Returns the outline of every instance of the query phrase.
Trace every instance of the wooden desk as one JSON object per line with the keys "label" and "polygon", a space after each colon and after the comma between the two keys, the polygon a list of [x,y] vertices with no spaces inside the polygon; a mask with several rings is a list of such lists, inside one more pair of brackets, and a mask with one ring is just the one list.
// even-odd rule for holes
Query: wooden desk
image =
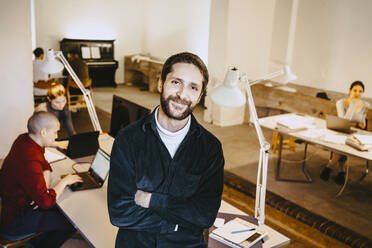
{"label": "wooden desk", "polygon": [[[110,224],[107,203],[107,179],[102,188],[96,189],[73,192],[67,188],[57,201],[58,206],[73,224],[82,234],[87,241],[94,247],[114,248],[116,236],[118,228]],[[56,184],[60,178],[61,175],[68,173],[73,173],[72,166],[75,162],[68,158],[51,164],[53,169],[52,178],[52,185]],[[278,247],[289,243],[289,238],[264,225],[264,229],[269,233],[269,239],[264,244],[263,248]],[[106,152],[110,154],[114,139],[108,135],[100,135],[99,139],[100,147]],[[219,211],[225,213],[239,214],[246,215],[245,213],[222,200],[221,206]],[[90,164],[85,164],[87,170]]]}
{"label": "wooden desk", "polygon": [[[275,87],[267,87],[262,84],[255,84],[252,88],[252,92],[256,107],[258,107],[281,110],[292,113],[292,112],[305,114],[310,116],[319,117],[324,119],[326,114],[333,115],[337,115],[336,104],[336,100],[348,96],[345,94],[327,91],[332,100],[327,100],[315,97],[316,93],[325,90],[288,83],[289,86],[294,88],[298,91],[294,93],[281,90]],[[372,109],[367,110],[367,130],[372,132]],[[365,98],[370,104],[372,104],[372,98]],[[278,83],[272,82],[273,86]],[[248,112],[248,108],[246,108],[246,112]]]}
{"label": "wooden desk", "polygon": [[158,92],[157,87],[158,81],[160,77],[163,65],[163,63],[160,59],[153,57],[142,57],[145,59],[136,59],[136,55],[124,56],[124,83],[144,83],[148,84],[149,92]]}
{"label": "wooden desk", "polygon": [[[325,141],[319,138],[309,138],[302,135],[301,136],[301,132],[292,132],[287,129],[282,128],[278,129],[276,119],[279,116],[292,115],[290,114],[283,115],[279,115],[262,118],[258,119],[261,126],[270,130],[278,132],[281,134],[279,149],[279,153],[277,165],[276,176],[277,179],[280,179],[280,169],[282,145],[282,135],[289,135],[294,137],[294,138],[302,140],[309,144],[319,145],[331,151],[339,153],[345,155],[358,157],[370,161],[372,160],[372,151],[360,151],[345,144],[338,144]],[[326,129],[326,121],[322,119],[314,117],[312,118],[314,119],[313,123],[316,127],[316,129]],[[345,183],[337,195],[340,195],[347,184],[349,165],[347,162],[346,178]],[[306,148],[305,149],[304,159],[303,166],[303,170],[306,176]],[[338,134],[338,135],[349,136],[346,134],[330,130],[328,131],[331,133]],[[372,132],[369,132],[360,130],[359,132],[372,135]],[[290,180],[293,181],[300,181],[298,180]]]}

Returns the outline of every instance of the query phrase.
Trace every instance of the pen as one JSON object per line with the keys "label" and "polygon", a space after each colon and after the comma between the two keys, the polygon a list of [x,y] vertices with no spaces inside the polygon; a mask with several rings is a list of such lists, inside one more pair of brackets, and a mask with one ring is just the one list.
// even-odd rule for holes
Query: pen
{"label": "pen", "polygon": [[240,230],[236,231],[232,231],[231,234],[234,234],[244,232],[252,231],[257,230],[255,228],[252,228],[248,229]]}

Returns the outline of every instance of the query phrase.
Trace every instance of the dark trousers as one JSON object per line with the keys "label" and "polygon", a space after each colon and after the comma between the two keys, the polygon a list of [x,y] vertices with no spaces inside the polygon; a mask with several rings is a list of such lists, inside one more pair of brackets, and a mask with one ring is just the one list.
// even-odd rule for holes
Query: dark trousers
{"label": "dark trousers", "polygon": [[42,232],[43,234],[37,237],[29,242],[38,248],[50,248],[59,247],[68,239],[69,239],[76,230],[61,212],[55,207],[47,210],[39,209],[39,208],[35,210],[31,209],[26,210],[25,212],[15,217],[12,222],[8,225],[1,228],[6,234],[13,235],[18,235],[30,233],[35,233]]}
{"label": "dark trousers", "polygon": [[146,232],[142,231],[137,231],[125,229],[119,229],[116,239],[116,248],[156,248],[154,247],[163,248],[206,248],[207,246],[204,241],[204,238],[202,233],[196,235],[189,232],[181,231],[177,231],[169,233],[162,234]]}

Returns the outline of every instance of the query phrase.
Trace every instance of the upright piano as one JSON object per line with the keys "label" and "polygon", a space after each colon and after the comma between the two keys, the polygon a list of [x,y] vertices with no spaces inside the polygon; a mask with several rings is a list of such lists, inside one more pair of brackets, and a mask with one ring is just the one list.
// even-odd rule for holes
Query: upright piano
{"label": "upright piano", "polygon": [[87,63],[89,70],[89,75],[92,80],[92,87],[103,86],[112,86],[116,87],[115,76],[116,69],[118,68],[118,61],[114,60],[114,40],[96,40],[74,39],[69,39],[65,38],[60,41],[60,46],[61,50],[66,58],[68,53],[75,51],[79,53],[79,57]]}

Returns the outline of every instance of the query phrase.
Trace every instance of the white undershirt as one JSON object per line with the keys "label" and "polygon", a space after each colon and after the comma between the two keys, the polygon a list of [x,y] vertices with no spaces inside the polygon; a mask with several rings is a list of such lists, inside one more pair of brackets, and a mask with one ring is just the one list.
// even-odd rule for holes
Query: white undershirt
{"label": "white undershirt", "polygon": [[165,145],[169,152],[172,158],[173,158],[180,144],[186,135],[190,128],[191,120],[190,116],[189,119],[187,123],[183,128],[178,131],[174,132],[171,132],[162,127],[158,121],[158,107],[155,111],[155,117],[157,129],[161,139]]}

